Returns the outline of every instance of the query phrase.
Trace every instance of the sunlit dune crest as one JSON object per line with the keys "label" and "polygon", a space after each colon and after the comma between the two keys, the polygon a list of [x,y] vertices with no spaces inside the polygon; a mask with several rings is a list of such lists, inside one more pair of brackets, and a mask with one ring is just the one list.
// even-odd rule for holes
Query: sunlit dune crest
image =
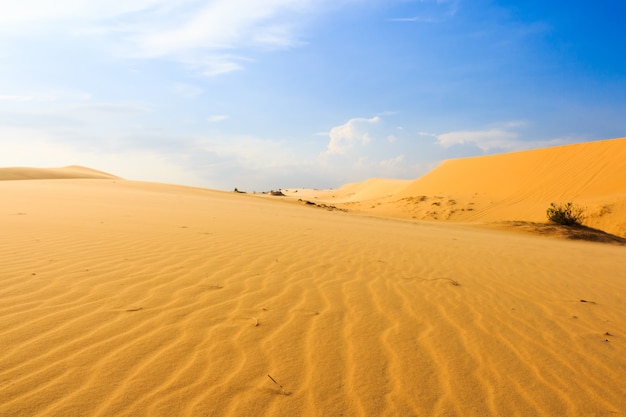
{"label": "sunlit dune crest", "polygon": [[[591,416],[618,415],[626,410],[626,271],[625,246],[559,239],[502,231],[467,222],[544,218],[546,201],[572,200],[585,205],[607,204],[607,229],[619,229],[625,187],[624,139],[448,162],[416,181],[375,179],[329,191],[289,190],[286,196],[245,194],[125,180],[83,168],[71,167],[56,171],[15,168],[1,171],[0,244],[0,417],[108,416],[285,416]],[[31,181],[14,181],[17,172]]]}

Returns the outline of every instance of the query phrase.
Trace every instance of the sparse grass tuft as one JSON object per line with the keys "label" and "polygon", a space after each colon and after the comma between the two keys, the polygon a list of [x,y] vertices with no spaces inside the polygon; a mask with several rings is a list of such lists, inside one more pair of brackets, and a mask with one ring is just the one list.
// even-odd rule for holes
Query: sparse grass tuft
{"label": "sparse grass tuft", "polygon": [[550,207],[546,211],[547,216],[550,221],[557,224],[569,226],[576,225],[581,225],[584,218],[584,209],[569,202],[568,203],[562,204],[551,203]]}

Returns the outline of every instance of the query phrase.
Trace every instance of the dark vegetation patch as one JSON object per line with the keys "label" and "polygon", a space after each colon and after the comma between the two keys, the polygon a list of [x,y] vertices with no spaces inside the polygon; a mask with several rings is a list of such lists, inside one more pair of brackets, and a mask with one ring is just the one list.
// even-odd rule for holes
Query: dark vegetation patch
{"label": "dark vegetation patch", "polygon": [[540,235],[557,237],[569,239],[621,245],[626,245],[626,238],[608,233],[601,230],[577,224],[573,225],[564,225],[553,223],[542,223],[519,221],[508,221],[500,223],[501,225],[511,227],[517,230],[540,234]]}
{"label": "dark vegetation patch", "polygon": [[339,208],[335,206],[322,203],[316,203],[308,200],[298,199],[299,202],[303,203],[303,204],[325,209],[331,211],[337,210],[338,211],[347,212],[347,210],[342,208]]}

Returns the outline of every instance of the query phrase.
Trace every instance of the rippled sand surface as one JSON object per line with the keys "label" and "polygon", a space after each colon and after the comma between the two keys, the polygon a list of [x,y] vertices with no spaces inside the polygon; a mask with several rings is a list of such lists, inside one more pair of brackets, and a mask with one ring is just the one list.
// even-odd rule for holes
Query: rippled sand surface
{"label": "rippled sand surface", "polygon": [[432,223],[376,218],[262,197],[109,178],[2,181],[0,215],[0,416],[486,416],[605,416],[626,414],[626,252],[623,246],[551,239],[453,223]]}

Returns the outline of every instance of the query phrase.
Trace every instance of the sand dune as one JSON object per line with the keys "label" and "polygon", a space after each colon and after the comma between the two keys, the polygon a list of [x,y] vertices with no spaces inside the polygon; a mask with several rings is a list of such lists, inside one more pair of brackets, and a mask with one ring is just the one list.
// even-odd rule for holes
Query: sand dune
{"label": "sand dune", "polygon": [[393,197],[408,187],[413,182],[410,180],[403,180],[379,178],[372,178],[363,182],[347,184],[336,190],[300,190],[305,193],[313,191],[314,197],[320,197],[324,199],[329,199],[337,203],[349,203],[362,202]]}
{"label": "sand dune", "polygon": [[[309,192],[307,197],[356,211],[395,217],[412,218],[422,220],[447,220],[461,222],[491,222],[514,221],[542,222],[546,220],[545,212],[552,202],[559,203],[572,202],[585,208],[587,216],[585,224],[626,238],[626,138],[622,138],[504,154],[445,161],[437,168],[419,179],[408,182],[395,181],[393,188],[386,185],[394,180],[383,181],[379,180],[345,186],[335,191]],[[298,195],[306,195],[307,191],[300,191]]]}
{"label": "sand dune", "polygon": [[45,179],[105,179],[120,178],[113,175],[100,171],[89,168],[78,166],[70,166],[61,168],[41,168],[19,167],[0,168],[0,181],[5,180],[22,180]]}
{"label": "sand dune", "polygon": [[402,416],[601,416],[626,414],[626,267],[623,247],[543,238],[451,223],[413,222],[318,210],[278,199],[131,181],[61,179],[53,181],[0,181],[0,223],[3,233],[0,243],[0,416]]}

